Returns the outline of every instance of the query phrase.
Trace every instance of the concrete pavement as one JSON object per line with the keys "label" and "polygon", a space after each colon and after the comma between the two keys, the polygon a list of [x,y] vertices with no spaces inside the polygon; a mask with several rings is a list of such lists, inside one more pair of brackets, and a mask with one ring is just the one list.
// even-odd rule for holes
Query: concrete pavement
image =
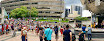
{"label": "concrete pavement", "polygon": [[[21,41],[21,36],[20,32],[15,32],[18,34],[14,37],[13,38],[11,33],[7,34],[9,35],[4,35],[0,36],[0,41]],[[28,32],[28,41],[39,41],[39,36],[37,35],[33,32]],[[104,41],[104,38],[92,38],[93,41]],[[63,38],[60,34],[59,32],[59,37],[58,41],[63,41]],[[55,38],[54,32],[53,31],[52,37],[52,41],[56,41]],[[78,36],[76,34],[77,41],[78,41]],[[86,39],[87,41],[87,38]]]}

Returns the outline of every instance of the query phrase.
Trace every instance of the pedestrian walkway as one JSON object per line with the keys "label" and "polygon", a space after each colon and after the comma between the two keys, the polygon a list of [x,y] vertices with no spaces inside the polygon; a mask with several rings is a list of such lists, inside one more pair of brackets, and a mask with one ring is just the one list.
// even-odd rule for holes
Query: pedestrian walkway
{"label": "pedestrian walkway", "polygon": [[[3,35],[0,37],[0,41],[21,41],[21,36],[20,32],[15,32],[18,33],[15,37],[12,37],[12,34],[10,33],[7,35]],[[33,41],[34,40],[39,41],[39,36],[38,36],[33,32],[28,32],[28,41]],[[56,41],[55,38],[54,32],[52,35],[52,41]],[[63,41],[62,35],[61,37],[60,35],[58,40],[60,41]]]}
{"label": "pedestrian walkway", "polygon": [[[104,38],[92,38],[92,41],[104,41]],[[78,41],[78,37],[80,36],[76,35],[76,39],[77,37],[76,41]],[[88,40],[88,38],[87,38],[84,40]]]}
{"label": "pedestrian walkway", "polygon": [[[12,37],[12,34],[10,32],[8,35],[4,35],[0,36],[0,41],[21,41],[21,36],[20,32],[15,32],[17,33],[15,37]],[[38,36],[33,32],[28,32],[28,41],[36,41],[34,40],[39,41],[39,36]],[[92,41],[104,41],[104,38],[92,38]],[[58,41],[63,41],[63,38],[59,32],[59,37]],[[55,35],[53,31],[52,37],[52,41],[57,41],[55,39]],[[78,41],[78,35],[76,35],[77,40],[75,41]],[[87,38],[86,39],[87,41]]]}
{"label": "pedestrian walkway", "polygon": [[[98,28],[92,28],[92,32],[104,32],[104,29]],[[82,28],[75,28],[75,30],[79,30],[82,31]],[[85,30],[88,31],[88,29]]]}

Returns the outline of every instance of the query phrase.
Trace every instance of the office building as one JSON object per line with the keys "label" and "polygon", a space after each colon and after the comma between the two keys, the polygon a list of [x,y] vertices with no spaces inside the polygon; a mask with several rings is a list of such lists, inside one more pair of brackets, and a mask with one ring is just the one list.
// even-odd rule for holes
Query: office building
{"label": "office building", "polygon": [[78,13],[81,17],[82,15],[82,7],[80,6],[71,5],[71,9],[70,14],[73,14],[73,11],[78,11]]}
{"label": "office building", "polygon": [[3,0],[5,1],[1,1],[2,7],[4,7],[6,9],[7,13],[10,13],[10,11],[16,8],[19,8],[21,6],[26,6],[29,10],[30,8],[31,7],[35,7],[39,12],[38,16],[41,17],[61,17],[63,12],[64,12],[64,0]]}

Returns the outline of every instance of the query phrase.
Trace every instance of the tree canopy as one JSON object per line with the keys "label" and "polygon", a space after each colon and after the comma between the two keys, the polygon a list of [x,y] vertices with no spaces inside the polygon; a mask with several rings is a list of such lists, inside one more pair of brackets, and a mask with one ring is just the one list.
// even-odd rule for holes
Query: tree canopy
{"label": "tree canopy", "polygon": [[37,17],[38,13],[37,9],[33,7],[29,10],[26,8],[28,7],[22,6],[19,8],[17,8],[11,11],[10,16],[10,17],[17,18],[21,18],[26,17],[24,18],[29,17],[30,17],[31,14],[31,17]]}
{"label": "tree canopy", "polygon": [[89,19],[87,17],[83,17],[79,16],[75,18],[75,20],[84,21],[85,21]]}

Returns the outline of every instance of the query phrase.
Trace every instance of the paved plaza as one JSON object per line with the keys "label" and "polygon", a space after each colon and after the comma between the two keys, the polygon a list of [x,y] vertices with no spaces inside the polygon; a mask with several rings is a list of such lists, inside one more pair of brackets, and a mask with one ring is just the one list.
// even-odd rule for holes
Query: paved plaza
{"label": "paved plaza", "polygon": [[[20,32],[15,32],[17,33],[15,37],[12,37],[12,33],[10,33],[7,35],[1,35],[0,37],[0,41],[21,41],[21,32],[19,31]],[[28,32],[28,41],[39,41],[39,36],[38,36],[33,32]],[[104,38],[93,38],[92,41],[104,41]],[[56,41],[55,38],[54,32],[53,31],[52,37],[52,41]],[[63,37],[59,34],[59,37],[58,41],[63,41]],[[77,40],[75,41],[78,41],[78,36],[76,35]],[[86,39],[87,41],[87,38]]]}

